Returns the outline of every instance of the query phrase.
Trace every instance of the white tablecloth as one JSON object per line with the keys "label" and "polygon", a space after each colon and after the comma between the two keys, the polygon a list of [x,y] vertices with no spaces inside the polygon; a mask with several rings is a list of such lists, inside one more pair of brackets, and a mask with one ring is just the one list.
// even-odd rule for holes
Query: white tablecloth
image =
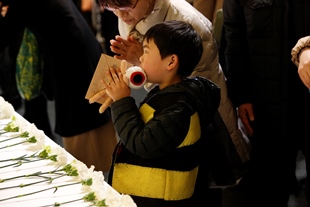
{"label": "white tablecloth", "polygon": [[[92,187],[87,187],[83,185],[77,180],[75,176],[63,176],[48,182],[45,177],[54,177],[58,176],[54,174],[43,174],[40,176],[26,176],[38,172],[49,172],[61,169],[66,165],[60,166],[58,163],[48,159],[38,161],[23,163],[17,167],[17,160],[11,160],[22,156],[28,156],[41,151],[47,146],[53,148],[61,148],[66,154],[67,164],[78,162],[73,156],[68,153],[60,146],[44,135],[44,144],[40,143],[26,143],[13,145],[27,139],[25,138],[12,138],[22,132],[10,132],[4,133],[3,129],[15,116],[19,123],[27,123],[31,129],[35,128],[34,125],[29,123],[21,116],[18,113],[14,112],[12,117],[8,118],[0,118],[0,207],[27,207],[54,206],[55,203],[63,203],[75,200],[77,201],[66,204],[62,204],[59,206],[73,206],[77,207],[92,206],[92,202],[85,202],[82,198],[90,192],[95,192],[96,197],[101,199],[105,198],[105,202],[111,207],[136,207],[130,196],[125,195],[121,195],[117,192],[103,180],[94,180]],[[39,183],[24,187],[18,187],[28,183],[41,182]],[[103,179],[102,172],[97,172],[92,169],[88,169],[92,173],[101,174]],[[43,191],[30,195],[22,196],[20,195],[27,194],[39,191]],[[1,116],[1,107],[3,107],[3,101],[0,100],[0,114]],[[38,145],[44,145],[44,148],[38,150]],[[21,128],[25,129],[25,124]],[[15,177],[22,176],[19,178]]]}

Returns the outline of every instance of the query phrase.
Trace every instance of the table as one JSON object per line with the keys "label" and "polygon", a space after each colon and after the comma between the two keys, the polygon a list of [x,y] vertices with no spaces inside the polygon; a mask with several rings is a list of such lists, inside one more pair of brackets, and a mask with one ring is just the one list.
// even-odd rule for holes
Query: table
{"label": "table", "polygon": [[[37,129],[35,125],[30,123],[20,115],[14,111],[13,107],[0,96],[0,207],[36,207],[59,206],[72,206],[76,207],[93,206],[104,206],[104,204],[110,207],[137,207],[130,196],[120,194],[104,181],[104,177],[101,171],[94,171],[94,167],[89,168],[83,163],[76,159],[63,148],[46,136],[42,130]],[[19,130],[13,133],[14,129]]]}

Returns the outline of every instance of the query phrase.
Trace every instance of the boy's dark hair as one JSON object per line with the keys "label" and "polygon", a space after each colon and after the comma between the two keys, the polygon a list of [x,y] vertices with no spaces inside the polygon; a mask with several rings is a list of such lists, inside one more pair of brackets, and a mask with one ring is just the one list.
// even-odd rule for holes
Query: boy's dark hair
{"label": "boy's dark hair", "polygon": [[147,42],[153,40],[159,50],[162,59],[170,55],[174,54],[178,56],[179,61],[179,65],[178,74],[184,77],[190,76],[193,70],[196,66],[201,58],[203,49],[202,42],[201,38],[192,26],[188,23],[181,21],[175,20],[172,20],[159,23],[150,28],[146,33],[143,40]]}

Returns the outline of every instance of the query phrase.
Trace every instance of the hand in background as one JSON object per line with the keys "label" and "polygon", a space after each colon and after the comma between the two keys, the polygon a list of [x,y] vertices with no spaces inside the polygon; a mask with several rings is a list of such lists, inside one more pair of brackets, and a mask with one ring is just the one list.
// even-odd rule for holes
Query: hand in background
{"label": "hand in background", "polygon": [[252,121],[254,121],[255,117],[254,118],[253,105],[250,103],[245,103],[247,104],[243,104],[238,107],[238,115],[241,120],[242,124],[243,124],[246,131],[249,136],[253,136],[253,130],[251,124]]}
{"label": "hand in background", "polygon": [[309,90],[310,88],[310,48],[306,48],[300,53],[299,58],[298,73],[300,77],[300,78],[304,84]]}
{"label": "hand in background", "polygon": [[110,45],[110,47],[112,52],[113,52],[119,55],[115,55],[114,58],[125,60],[134,65],[139,66],[140,64],[139,58],[143,55],[143,51],[142,44],[132,36],[129,36],[127,40],[119,36],[117,36],[116,35],[115,40],[110,40],[111,47]]}
{"label": "hand in background", "polygon": [[1,1],[0,3],[0,8],[1,14],[0,15],[1,17],[0,18],[2,17],[6,17],[5,16],[8,10],[8,6],[4,6]]}

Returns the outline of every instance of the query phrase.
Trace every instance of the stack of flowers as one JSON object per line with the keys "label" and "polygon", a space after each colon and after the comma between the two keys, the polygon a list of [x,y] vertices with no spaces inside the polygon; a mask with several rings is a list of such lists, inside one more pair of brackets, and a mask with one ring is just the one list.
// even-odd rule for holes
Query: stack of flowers
{"label": "stack of flowers", "polygon": [[17,114],[11,104],[7,102],[0,96],[0,207],[30,206],[32,207],[73,206],[77,207],[92,206],[125,207],[137,207],[129,195],[122,195],[117,192],[104,181],[104,177],[101,171],[95,171],[93,165],[89,168],[83,163],[77,160],[69,154],[60,146],[53,142],[46,136],[42,130],[37,129],[35,125],[30,123],[21,116]]}

